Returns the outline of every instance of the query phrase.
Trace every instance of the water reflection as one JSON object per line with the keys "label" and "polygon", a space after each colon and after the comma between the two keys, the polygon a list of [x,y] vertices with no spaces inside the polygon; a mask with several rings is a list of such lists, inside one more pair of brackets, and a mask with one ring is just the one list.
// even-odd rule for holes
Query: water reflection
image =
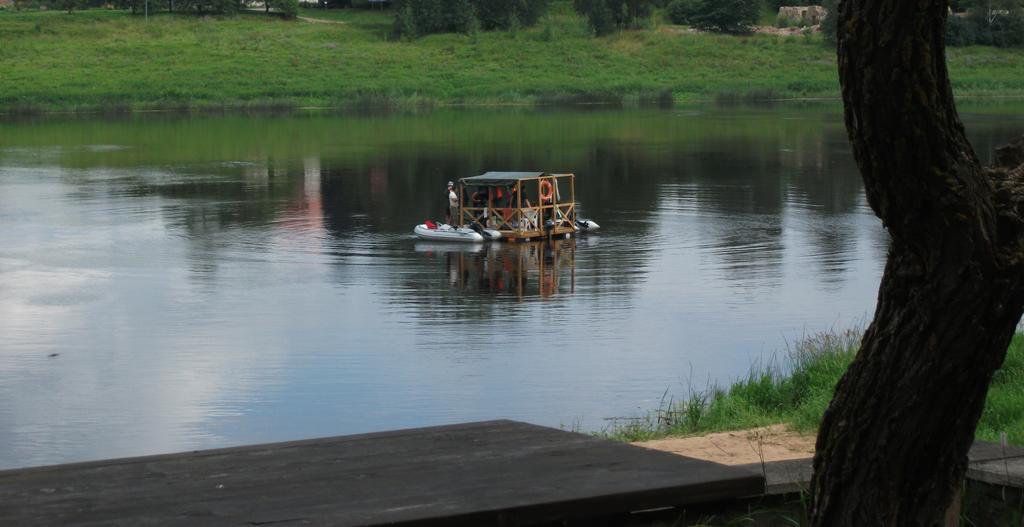
{"label": "water reflection", "polygon": [[575,261],[576,239],[556,239],[521,243],[458,244],[435,242],[417,242],[414,248],[433,264],[443,262],[444,273],[452,290],[462,294],[474,294],[502,299],[513,298],[519,301],[534,297],[544,299],[557,295],[571,294],[575,289]]}
{"label": "water reflection", "polygon": [[[554,425],[576,422],[598,429],[606,418],[654,408],[664,389],[685,389],[685,378],[726,380],[745,374],[750,364],[805,332],[855,323],[871,311],[888,238],[866,205],[836,106],[767,109],[694,109],[665,111],[445,111],[422,116],[165,117],[0,123],[0,445],[0,468],[504,417]],[[443,216],[445,181],[497,169],[575,172],[580,213],[603,225],[596,235],[547,243],[447,247],[427,244],[411,236],[413,225]],[[968,132],[983,157],[1024,129],[1024,119],[986,114],[966,118]]]}

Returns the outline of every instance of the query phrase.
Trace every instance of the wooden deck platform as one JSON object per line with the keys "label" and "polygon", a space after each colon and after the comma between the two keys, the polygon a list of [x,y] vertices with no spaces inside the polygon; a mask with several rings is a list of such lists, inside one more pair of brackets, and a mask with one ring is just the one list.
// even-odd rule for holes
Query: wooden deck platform
{"label": "wooden deck platform", "polygon": [[[998,444],[980,440],[974,442],[968,454],[969,463],[966,477],[970,480],[978,481],[990,484],[1024,489],[1024,448],[1009,445],[1004,447]],[[759,463],[739,465],[739,467],[765,474],[767,481],[764,493],[770,495],[779,495],[803,492],[808,490],[813,470],[811,457],[806,458],[768,462],[763,465]]]}
{"label": "wooden deck platform", "polygon": [[0,471],[0,525],[187,525],[191,526],[270,525],[530,525],[568,518],[586,518],[660,507],[726,500],[761,493],[765,484],[759,473],[558,430],[510,421],[486,422],[175,454]]}

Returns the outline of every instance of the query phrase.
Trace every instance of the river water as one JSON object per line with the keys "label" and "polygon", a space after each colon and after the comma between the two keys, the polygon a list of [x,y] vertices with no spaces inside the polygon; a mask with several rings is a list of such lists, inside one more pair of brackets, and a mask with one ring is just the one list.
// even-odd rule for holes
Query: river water
{"label": "river water", "polygon": [[[841,107],[831,104],[760,108],[708,106],[642,110],[442,110],[419,115],[145,116],[118,118],[58,118],[0,123],[0,445],[0,468],[165,452],[497,418],[598,430],[612,417],[638,415],[657,406],[661,397],[743,377],[757,361],[784,360],[787,345],[806,334],[864,323],[872,310],[888,237],[867,206],[841,122]],[[580,211],[604,227],[596,234],[554,244],[455,246],[418,241],[410,234],[414,224],[443,215],[445,181],[490,170],[574,171]],[[995,147],[1024,131],[1024,105],[964,106],[965,123],[982,160],[990,160]]]}

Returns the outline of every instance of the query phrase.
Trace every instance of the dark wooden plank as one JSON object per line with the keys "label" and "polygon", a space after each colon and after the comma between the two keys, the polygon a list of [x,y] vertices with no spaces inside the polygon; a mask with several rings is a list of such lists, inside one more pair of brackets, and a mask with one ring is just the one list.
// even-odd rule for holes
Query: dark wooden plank
{"label": "dark wooden plank", "polygon": [[765,495],[778,495],[805,492],[809,489],[809,483],[813,470],[811,457],[767,462],[763,464],[759,463],[744,464],[739,467],[760,473],[765,476],[766,484],[762,490]]}
{"label": "dark wooden plank", "polygon": [[1001,444],[986,441],[976,440],[970,449],[968,455],[969,461],[973,463],[980,462],[1018,457],[1024,457],[1024,448],[1011,445],[1002,446]]}
{"label": "dark wooden plank", "polygon": [[0,525],[297,525],[302,524],[354,526],[406,524],[429,525],[519,525],[666,506],[715,501],[753,494],[764,488],[761,476],[749,471],[553,429],[509,421],[487,422],[136,458],[0,471]]}
{"label": "dark wooden plank", "polygon": [[969,452],[970,463],[968,467],[967,476],[970,479],[996,485],[1020,488],[1024,488],[1024,448],[1008,445],[1004,446],[997,443],[982,441],[975,441]]}
{"label": "dark wooden plank", "polygon": [[[966,477],[973,480],[994,484],[1024,488],[1024,448],[1010,445],[1005,446],[995,443],[977,440],[973,443],[968,455],[969,465]],[[740,467],[766,475],[765,494],[776,495],[804,492],[808,490],[812,472],[812,457],[798,459],[767,462],[763,466],[759,463],[740,465]]]}

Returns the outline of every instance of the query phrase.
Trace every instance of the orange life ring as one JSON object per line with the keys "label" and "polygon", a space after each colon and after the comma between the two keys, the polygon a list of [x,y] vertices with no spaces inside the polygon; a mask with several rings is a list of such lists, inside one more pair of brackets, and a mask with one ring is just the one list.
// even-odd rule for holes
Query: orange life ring
{"label": "orange life ring", "polygon": [[[547,202],[551,201],[553,197],[553,188],[551,183],[547,180],[542,180],[540,183],[540,197],[542,201]],[[545,193],[545,188],[547,189]]]}

